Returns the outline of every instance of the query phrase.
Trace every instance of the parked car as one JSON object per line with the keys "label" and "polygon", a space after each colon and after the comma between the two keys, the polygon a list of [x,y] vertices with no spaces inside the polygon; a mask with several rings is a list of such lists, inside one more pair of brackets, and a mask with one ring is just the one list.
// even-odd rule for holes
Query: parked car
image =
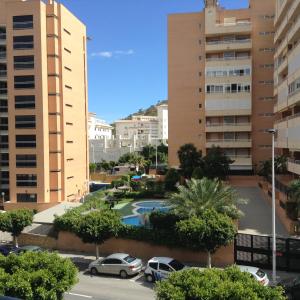
{"label": "parked car", "polygon": [[267,274],[262,270],[258,268],[249,266],[238,265],[237,267],[243,272],[247,272],[251,274],[261,285],[265,286],[269,285],[269,280]]}
{"label": "parked car", "polygon": [[187,268],[189,268],[180,262],[172,258],[168,257],[152,257],[148,262],[145,271],[145,277],[148,282],[153,282],[158,280],[162,280],[168,277],[171,272],[179,271]]}
{"label": "parked car", "polygon": [[18,248],[15,247],[15,246],[8,244],[3,244],[5,245],[0,245],[0,254],[5,255],[3,256],[7,256],[12,253],[16,253],[15,252]]}
{"label": "parked car", "polygon": [[297,277],[291,278],[290,278],[283,280],[278,283],[279,286],[283,287],[285,294],[289,300],[295,300],[300,299],[300,276]]}
{"label": "parked car", "polygon": [[122,253],[116,253],[111,255],[104,258],[99,259],[91,263],[88,268],[91,274],[96,275],[100,273],[118,275],[122,278],[126,278],[133,275],[140,273],[142,271],[143,265],[141,260],[128,254]]}
{"label": "parked car", "polygon": [[22,254],[28,252],[40,252],[44,251],[44,249],[38,246],[29,245],[27,246],[23,246],[16,249],[15,252],[17,255]]}

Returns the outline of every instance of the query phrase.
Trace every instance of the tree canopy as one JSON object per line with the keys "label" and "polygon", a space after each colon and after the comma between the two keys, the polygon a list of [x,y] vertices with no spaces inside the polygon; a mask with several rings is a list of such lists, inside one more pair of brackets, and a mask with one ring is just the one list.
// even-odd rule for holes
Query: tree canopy
{"label": "tree canopy", "polygon": [[3,231],[11,233],[12,237],[14,238],[14,242],[17,247],[18,243],[17,239],[24,229],[26,227],[31,225],[33,221],[33,211],[26,209],[21,209],[19,210],[14,210],[6,212],[2,214],[0,214],[0,230]]}
{"label": "tree canopy", "polygon": [[11,255],[7,257],[0,255],[0,295],[15,297],[26,300],[45,299],[58,300],[62,300],[64,293],[70,290],[77,281],[77,269],[73,263],[68,259],[61,258],[58,254],[45,252],[36,253],[32,252],[28,252],[21,255]]}
{"label": "tree canopy", "polygon": [[262,286],[248,273],[242,272],[236,267],[231,267],[224,270],[216,269],[211,269],[201,270],[193,268],[190,269],[172,273],[168,278],[169,279],[157,283],[155,290],[157,295],[157,300],[221,300],[282,300],[286,299],[281,288],[277,287],[275,288]]}
{"label": "tree canopy", "polygon": [[181,244],[188,245],[190,249],[206,251],[208,255],[207,265],[211,268],[211,254],[215,252],[219,247],[226,246],[233,242],[235,236],[237,232],[237,229],[232,220],[227,216],[223,214],[218,213],[214,210],[208,209],[202,212],[201,216],[197,217],[194,216],[188,219],[179,221],[176,226],[177,226],[177,230]]}
{"label": "tree canopy", "polygon": [[213,180],[206,178],[200,180],[192,179],[184,186],[183,185],[178,187],[179,192],[172,195],[169,201],[173,207],[173,211],[179,215],[184,217],[197,216],[201,216],[206,209],[215,209],[218,213],[222,213],[227,215],[233,219],[237,219],[243,214],[237,207],[238,204],[246,203],[246,201],[239,198],[237,191],[228,185],[223,184],[222,182],[216,179]]}

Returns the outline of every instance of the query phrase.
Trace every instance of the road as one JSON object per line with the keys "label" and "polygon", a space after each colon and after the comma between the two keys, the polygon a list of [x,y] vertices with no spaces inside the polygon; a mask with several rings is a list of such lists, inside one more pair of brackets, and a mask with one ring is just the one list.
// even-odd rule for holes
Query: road
{"label": "road", "polygon": [[70,293],[66,294],[64,298],[66,300],[85,300],[89,299],[98,300],[151,300],[155,299],[155,297],[152,284],[146,283],[141,274],[133,278],[125,279],[120,279],[116,277],[102,275],[96,276],[92,276],[88,273],[82,270],[79,274],[79,283],[72,289]]}

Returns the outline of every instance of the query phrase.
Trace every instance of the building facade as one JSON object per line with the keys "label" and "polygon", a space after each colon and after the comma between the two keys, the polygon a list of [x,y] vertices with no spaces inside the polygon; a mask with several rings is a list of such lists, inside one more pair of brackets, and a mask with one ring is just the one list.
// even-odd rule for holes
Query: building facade
{"label": "building facade", "polygon": [[88,190],[88,181],[87,115],[86,40],[86,27],[77,18],[62,5],[52,0],[47,1],[35,0],[0,0],[0,137],[0,192],[7,202],[3,205],[7,209],[20,206],[43,209],[62,201],[78,201]]}
{"label": "building facade", "polygon": [[168,58],[169,76],[169,165],[178,167],[177,151],[183,144],[192,143],[205,154],[214,146],[220,146],[234,162],[230,168],[238,172],[252,172],[256,170],[260,162],[270,157],[271,149],[271,137],[266,133],[267,129],[272,128],[274,120],[273,74],[274,70],[274,26],[275,0],[262,1],[258,0],[250,0],[248,9],[228,10],[220,7],[217,0],[206,0],[204,10],[198,13],[176,14],[169,16]]}
{"label": "building facade", "polygon": [[300,1],[296,0],[277,0],[276,6],[275,25],[276,32],[275,37],[275,44],[276,48],[275,57],[275,64],[276,68],[274,77],[275,83],[275,92],[276,102],[274,110],[276,117],[275,127],[277,130],[277,140],[276,145],[278,153],[289,157],[288,170],[294,177],[299,178],[300,174],[300,42]]}
{"label": "building facade", "polygon": [[161,140],[165,142],[168,140],[168,106],[167,104],[157,105],[158,128],[158,136],[159,140]]}
{"label": "building facade", "polygon": [[88,124],[88,136],[89,140],[100,139],[111,139],[112,137],[112,133],[113,127],[108,124],[103,120],[97,118],[95,113],[89,113]]}

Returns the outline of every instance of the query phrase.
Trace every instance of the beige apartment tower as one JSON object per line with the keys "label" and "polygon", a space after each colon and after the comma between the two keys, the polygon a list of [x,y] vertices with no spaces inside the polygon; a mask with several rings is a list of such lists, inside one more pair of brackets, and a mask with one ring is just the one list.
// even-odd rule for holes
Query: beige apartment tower
{"label": "beige apartment tower", "polygon": [[192,143],[205,154],[214,146],[219,146],[234,162],[231,167],[234,173],[251,173],[256,171],[261,161],[269,159],[271,152],[271,136],[265,131],[273,127],[274,115],[273,75],[274,71],[274,26],[275,0],[250,0],[248,9],[228,10],[221,7],[217,0],[206,0],[204,10],[198,13],[176,14],[170,15],[168,20],[169,72],[169,162],[171,166],[178,166],[177,152],[180,146],[187,143]]}
{"label": "beige apartment tower", "polygon": [[276,98],[275,109],[276,117],[275,128],[278,130],[276,147],[279,154],[283,154],[289,157],[288,170],[294,178],[299,178],[300,174],[300,42],[300,0],[277,0],[276,6],[275,25],[276,32],[275,37],[275,44],[276,48],[275,57],[275,65],[276,69],[274,78],[275,82],[275,94]]}
{"label": "beige apartment tower", "polygon": [[63,201],[79,201],[81,197],[87,193],[88,187],[87,115],[86,36],[86,27],[62,5],[52,0],[47,1],[35,0],[0,0],[0,188],[1,198],[6,201],[4,205],[5,209],[11,209],[17,207],[28,207],[42,210]]}

